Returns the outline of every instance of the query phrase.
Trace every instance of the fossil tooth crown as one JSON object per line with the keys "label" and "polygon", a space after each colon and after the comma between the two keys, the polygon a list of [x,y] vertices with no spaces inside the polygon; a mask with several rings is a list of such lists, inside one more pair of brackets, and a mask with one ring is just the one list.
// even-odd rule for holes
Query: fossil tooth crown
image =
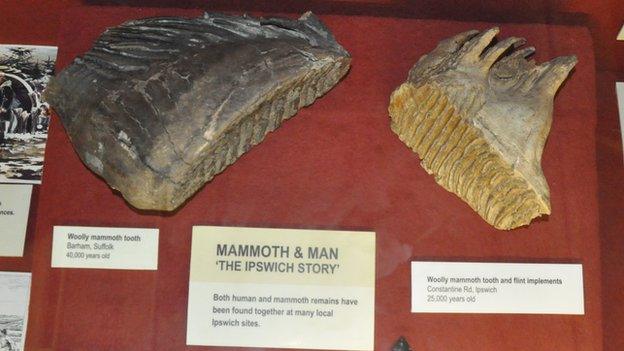
{"label": "fossil tooth crown", "polygon": [[163,17],[134,20],[106,30],[96,41],[91,49],[52,80],[46,92],[46,98],[59,115],[77,153],[86,165],[122,194],[129,203],[139,209],[171,211],[179,207],[201,187],[294,114],[331,89],[349,70],[350,56],[315,15],[306,12],[299,20],[279,18],[259,18],[208,13],[198,18]]}
{"label": "fossil tooth crown", "polygon": [[549,189],[541,168],[541,156],[551,126],[554,95],[577,61],[575,56],[559,57],[540,65],[527,58],[536,50],[532,47],[520,48],[526,43],[523,38],[512,37],[492,43],[500,29],[493,28],[482,32],[474,30],[465,32],[444,40],[430,53],[420,58],[410,71],[406,82],[392,93],[389,109],[392,129],[406,145],[420,156],[424,169],[433,176],[436,182],[465,201],[485,220],[498,229],[510,229],[529,224],[534,217],[551,213]]}

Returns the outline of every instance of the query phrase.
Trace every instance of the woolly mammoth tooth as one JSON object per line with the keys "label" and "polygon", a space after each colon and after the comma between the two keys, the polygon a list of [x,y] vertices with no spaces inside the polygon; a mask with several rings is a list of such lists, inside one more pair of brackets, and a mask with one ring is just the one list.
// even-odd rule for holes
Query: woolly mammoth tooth
{"label": "woolly mammoth tooth", "polygon": [[140,209],[174,210],[206,183],[287,119],[332,88],[349,69],[350,56],[337,42],[325,26],[312,13],[306,13],[298,20],[228,16],[220,14],[206,14],[202,17],[189,19],[170,17],[140,19],[106,30],[84,56],[78,58],[49,84],[46,98],[57,112],[78,154],[88,167],[106,180],[111,187],[120,191],[129,203]]}
{"label": "woolly mammoth tooth", "polygon": [[510,229],[529,224],[533,218],[550,213],[549,189],[541,168],[541,154],[551,126],[554,94],[577,62],[574,56],[559,57],[540,65],[526,59],[534,52],[534,48],[517,49],[525,43],[525,39],[513,37],[491,44],[499,29],[493,28],[482,32],[474,31],[464,32],[443,41],[430,53],[422,57],[410,71],[407,81],[392,93],[389,109],[392,129],[406,145],[419,155],[426,171],[434,176],[437,183],[462,198],[489,223],[499,229]]}

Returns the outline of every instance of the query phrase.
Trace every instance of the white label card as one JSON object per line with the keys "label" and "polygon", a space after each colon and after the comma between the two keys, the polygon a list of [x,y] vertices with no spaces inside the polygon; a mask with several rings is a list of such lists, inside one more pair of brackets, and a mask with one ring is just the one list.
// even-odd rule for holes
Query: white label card
{"label": "white label card", "polygon": [[61,268],[119,269],[136,270],[156,270],[158,266],[158,251],[159,233],[158,229],[134,228],[81,227],[55,226],[53,236],[52,259],[52,267]]}
{"label": "white label card", "polygon": [[0,184],[0,256],[19,257],[23,256],[25,238],[27,227],[32,189],[32,185]]}
{"label": "white label card", "polygon": [[617,37],[617,40],[624,41],[624,26],[621,27],[623,28],[621,28]]}
{"label": "white label card", "polygon": [[545,264],[499,263],[435,262],[412,262],[412,313],[511,313],[534,314],[571,314],[580,315],[584,314],[584,300],[582,264]]}
{"label": "white label card", "polygon": [[194,227],[193,233],[187,329],[187,344],[191,345],[340,350],[374,350],[375,233],[361,232],[215,227]]}

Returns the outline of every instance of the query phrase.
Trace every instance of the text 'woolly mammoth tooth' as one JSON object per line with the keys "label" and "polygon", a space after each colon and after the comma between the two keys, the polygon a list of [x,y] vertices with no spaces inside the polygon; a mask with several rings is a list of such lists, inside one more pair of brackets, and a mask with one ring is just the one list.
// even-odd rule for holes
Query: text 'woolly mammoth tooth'
{"label": "text 'woolly mammoth tooth'", "polygon": [[510,229],[529,224],[532,219],[551,212],[549,190],[541,168],[541,156],[551,125],[554,94],[577,62],[574,56],[559,57],[540,65],[527,59],[535,50],[531,47],[519,49],[525,43],[525,39],[513,37],[491,44],[499,29],[494,28],[481,32],[472,30],[442,41],[431,53],[422,57],[410,71],[406,82],[392,93],[389,109],[392,129],[404,143],[420,156],[424,168],[443,187],[459,196],[490,224],[499,229]]}
{"label": "text 'woolly mammoth tooth'", "polygon": [[327,28],[310,12],[298,19],[242,17],[208,13],[198,18],[159,17],[134,20],[106,30],[96,41],[91,49],[52,80],[45,96],[58,114],[78,154],[88,167],[106,180],[111,187],[118,190],[131,205],[141,209],[174,210],[206,183],[287,119],[328,91],[346,74],[350,65],[350,56],[336,41]]}

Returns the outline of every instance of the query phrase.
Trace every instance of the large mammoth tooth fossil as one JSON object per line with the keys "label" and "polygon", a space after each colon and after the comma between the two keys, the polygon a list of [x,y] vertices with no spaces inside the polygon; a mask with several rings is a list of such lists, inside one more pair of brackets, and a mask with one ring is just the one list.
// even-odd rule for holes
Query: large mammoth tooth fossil
{"label": "large mammoth tooth fossil", "polygon": [[78,58],[49,84],[45,97],[57,112],[79,156],[88,167],[106,180],[111,187],[119,190],[130,204],[141,209],[174,210],[206,183],[287,119],[332,88],[349,69],[350,56],[337,42],[325,26],[312,13],[306,13],[298,20],[207,14],[198,18],[163,17],[130,21],[105,31],[86,54]]}
{"label": "large mammoth tooth fossil", "polygon": [[463,199],[489,223],[499,229],[510,229],[529,224],[533,218],[550,213],[549,189],[540,165],[542,151],[551,126],[554,95],[577,61],[575,56],[559,57],[540,65],[526,59],[535,51],[532,47],[519,49],[525,40],[513,37],[491,44],[499,29],[494,28],[483,32],[469,31],[444,40],[430,53],[422,57],[410,71],[407,81],[392,93],[389,109],[392,129],[406,145],[419,155],[426,171],[435,177],[436,182]]}

